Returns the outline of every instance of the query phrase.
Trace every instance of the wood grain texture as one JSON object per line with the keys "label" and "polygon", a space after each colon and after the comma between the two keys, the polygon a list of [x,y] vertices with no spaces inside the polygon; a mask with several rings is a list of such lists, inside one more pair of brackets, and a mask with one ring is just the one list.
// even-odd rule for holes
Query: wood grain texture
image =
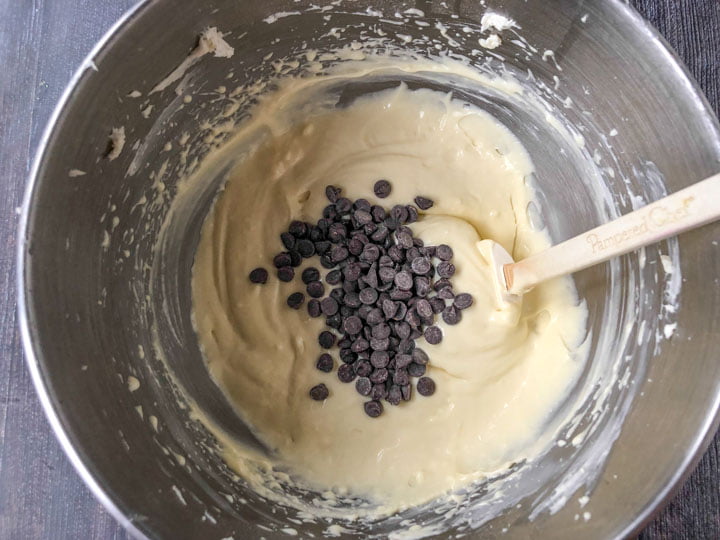
{"label": "wood grain texture", "polygon": [[[128,536],[92,496],[75,472],[52,434],[39,404],[22,357],[15,312],[15,237],[17,214],[31,157],[53,108],[76,67],[104,32],[136,0],[0,0],[0,188],[0,306],[0,539],[78,539],[82,538],[123,539]],[[700,84],[716,113],[720,110],[720,2],[716,0],[631,0],[632,4],[663,34]],[[720,539],[720,436],[716,438],[693,474],[668,505],[640,535],[640,539]]]}

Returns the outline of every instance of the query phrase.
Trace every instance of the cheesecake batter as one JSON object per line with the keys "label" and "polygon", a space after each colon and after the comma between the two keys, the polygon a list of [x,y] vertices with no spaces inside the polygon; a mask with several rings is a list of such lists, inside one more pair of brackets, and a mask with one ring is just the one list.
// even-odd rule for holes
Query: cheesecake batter
{"label": "cheesecake batter", "polygon": [[[272,467],[289,472],[294,482],[305,487],[362,497],[387,512],[417,505],[464,487],[529,456],[581,372],[586,356],[580,344],[585,336],[586,307],[578,302],[571,278],[562,278],[541,285],[525,296],[521,305],[495,305],[489,266],[475,246],[482,239],[493,238],[519,259],[550,246],[546,233],[532,229],[526,210],[534,195],[527,180],[534,167],[519,141],[489,114],[438,92],[399,87],[359,99],[344,108],[329,108],[306,115],[290,126],[257,125],[263,141],[240,159],[203,227],[193,273],[194,321],[210,374],[273,454]],[[299,280],[284,284],[272,276],[264,286],[250,283],[248,273],[257,266],[271,267],[272,257],[282,248],[278,237],[292,219],[316,221],[327,203],[323,191],[327,184],[339,185],[351,200],[362,197],[386,207],[410,203],[417,194],[434,199],[435,205],[410,227],[427,243],[452,245],[457,272],[453,279],[455,290],[473,294],[474,303],[457,326],[448,326],[438,319],[445,336],[439,345],[416,342],[431,356],[427,374],[437,382],[436,394],[385,408],[383,416],[373,420],[364,413],[354,385],[340,383],[335,372],[327,374],[316,370],[317,334],[325,328],[323,319],[311,319],[305,309],[289,310],[284,299],[304,287]],[[373,196],[372,185],[378,178],[387,178],[394,188],[390,197],[381,201]],[[308,389],[322,381],[330,388],[330,399],[317,403],[308,397]],[[296,275],[309,265],[320,268],[317,258],[305,260]],[[248,122],[265,123],[260,114]]]}

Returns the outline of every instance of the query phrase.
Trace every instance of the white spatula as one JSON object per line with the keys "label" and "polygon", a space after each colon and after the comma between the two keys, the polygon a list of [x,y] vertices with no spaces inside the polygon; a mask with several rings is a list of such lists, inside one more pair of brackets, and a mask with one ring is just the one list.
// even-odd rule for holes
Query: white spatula
{"label": "white spatula", "polygon": [[511,255],[501,246],[491,240],[484,240],[478,243],[478,248],[494,267],[495,289],[500,303],[520,301],[521,295],[540,283],[559,276],[573,273],[642,247],[720,219],[720,173],[621,217],[515,263]]}

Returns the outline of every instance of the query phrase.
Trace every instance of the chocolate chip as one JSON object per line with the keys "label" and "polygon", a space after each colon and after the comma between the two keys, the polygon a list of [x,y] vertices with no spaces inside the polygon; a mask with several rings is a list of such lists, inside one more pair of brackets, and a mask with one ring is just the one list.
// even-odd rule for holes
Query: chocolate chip
{"label": "chocolate chip", "polygon": [[416,347],[412,352],[412,358],[414,363],[422,365],[426,365],[429,361],[429,358],[426,352],[421,349]]}
{"label": "chocolate chip", "polygon": [[336,336],[331,332],[327,331],[323,331],[319,334],[318,341],[321,347],[325,349],[330,349],[334,345],[336,340]]}
{"label": "chocolate chip", "polygon": [[321,371],[328,373],[331,372],[334,366],[334,361],[331,355],[326,353],[322,353],[319,357],[316,363],[316,368]]}
{"label": "chocolate chip", "polygon": [[371,305],[375,303],[378,297],[378,293],[374,288],[368,287],[360,291],[359,296],[360,301],[365,304]]}
{"label": "chocolate chip", "polygon": [[418,213],[417,208],[411,205],[407,205],[406,208],[408,212],[408,217],[406,221],[408,223],[413,223],[417,221],[419,216]]}
{"label": "chocolate chip", "polygon": [[378,224],[382,222],[387,218],[385,209],[382,206],[376,205],[371,207],[371,213],[374,221]]}
{"label": "chocolate chip", "polygon": [[431,396],[435,391],[435,384],[434,380],[429,377],[424,376],[419,379],[417,383],[417,390],[421,395],[426,396]]}
{"label": "chocolate chip", "polygon": [[336,265],[327,255],[323,255],[320,260],[321,266],[323,266],[323,268],[330,269],[334,268]]}
{"label": "chocolate chip", "polygon": [[412,386],[413,385],[409,384],[401,387],[402,395],[404,401],[410,401],[410,400],[412,396]]}
{"label": "chocolate chip", "polygon": [[395,331],[397,335],[400,339],[407,339],[410,337],[412,329],[408,323],[404,321],[396,323]]}
{"label": "chocolate chip", "polygon": [[307,305],[307,309],[308,313],[311,317],[315,318],[320,316],[322,312],[320,301],[316,299],[310,299]]}
{"label": "chocolate chip", "polygon": [[338,313],[334,314],[326,318],[326,324],[330,327],[339,330],[342,325],[342,316]]}
{"label": "chocolate chip", "polygon": [[437,265],[437,271],[438,275],[442,278],[451,278],[455,273],[455,267],[451,262],[443,261]]}
{"label": "chocolate chip", "polygon": [[347,231],[345,225],[341,223],[333,223],[329,228],[328,234],[328,238],[331,242],[336,244],[344,240],[347,236]]}
{"label": "chocolate chip", "polygon": [[369,378],[365,377],[361,377],[357,379],[355,386],[356,390],[359,394],[363,396],[367,396],[371,393],[372,387],[372,383]]}
{"label": "chocolate chip", "polygon": [[376,384],[383,383],[388,380],[389,375],[389,371],[385,368],[377,368],[370,374],[369,378],[372,382]]}
{"label": "chocolate chip", "polygon": [[342,362],[346,364],[351,364],[355,362],[358,358],[357,354],[353,353],[349,348],[344,348],[346,349],[341,349],[339,355]]}
{"label": "chocolate chip", "polygon": [[397,273],[394,278],[394,282],[398,289],[408,291],[412,288],[413,284],[413,279],[411,274],[404,270]]}
{"label": "chocolate chip", "polygon": [[330,316],[334,315],[338,312],[339,308],[338,302],[332,297],[328,297],[323,299],[320,303],[322,313],[327,316]]}
{"label": "chocolate chip", "polygon": [[459,323],[462,317],[461,311],[457,309],[454,305],[449,305],[442,313],[442,318],[445,323],[449,325],[454,325]]}
{"label": "chocolate chip", "polygon": [[364,410],[367,415],[372,418],[376,418],[380,416],[383,412],[383,406],[379,401],[373,400],[374,401],[369,401],[364,404]]}
{"label": "chocolate chip", "polygon": [[337,375],[339,380],[344,383],[349,383],[353,381],[356,377],[356,373],[351,365],[346,363],[342,365],[338,368]]}
{"label": "chocolate chip", "polygon": [[378,198],[384,198],[388,197],[391,191],[391,184],[386,180],[382,179],[377,181],[374,185],[373,190],[375,194]]}
{"label": "chocolate chip", "polygon": [[[367,321],[368,317],[373,310],[374,309],[372,306],[363,304],[358,308],[357,313],[358,316],[369,324],[371,323]],[[363,329],[364,333],[366,328],[368,328],[366,325]]]}
{"label": "chocolate chip", "polygon": [[380,252],[378,246],[369,243],[364,246],[363,251],[359,258],[363,261],[370,263],[378,260],[380,256]]}
{"label": "chocolate chip", "polygon": [[273,258],[273,264],[277,269],[288,266],[291,266],[292,260],[289,252],[282,252],[278,254]]}
{"label": "chocolate chip", "polygon": [[424,197],[418,196],[419,197],[415,197],[414,201],[418,208],[422,210],[427,210],[433,206],[434,202],[433,200]]}
{"label": "chocolate chip", "polygon": [[408,309],[404,319],[411,327],[418,327],[421,323],[419,315],[415,309]]}
{"label": "chocolate chip", "polygon": [[422,317],[429,318],[433,316],[433,311],[431,305],[429,301],[425,299],[419,299],[414,306],[418,313]]}
{"label": "chocolate chip", "polygon": [[430,292],[431,288],[430,281],[428,277],[421,276],[414,278],[415,291],[418,297],[425,297]]}
{"label": "chocolate chip", "polygon": [[317,254],[321,255],[325,255],[329,250],[331,246],[331,242],[327,241],[319,241],[315,243],[315,249]]}
{"label": "chocolate chip", "polygon": [[364,232],[368,235],[372,235],[377,231],[378,227],[379,226],[374,223],[367,223],[363,228]]}
{"label": "chocolate chip", "polygon": [[343,328],[348,334],[355,335],[360,333],[362,329],[362,322],[360,318],[356,316],[350,316],[344,320],[343,324]]}
{"label": "chocolate chip", "polygon": [[407,308],[406,304],[403,303],[399,301],[397,302],[396,303],[397,307],[397,311],[393,319],[399,321],[403,321],[407,313],[408,308]]}
{"label": "chocolate chip", "polygon": [[377,243],[381,243],[388,239],[390,231],[384,224],[379,224],[376,230],[371,233],[371,239]]}
{"label": "chocolate chip", "polygon": [[378,324],[372,328],[372,337],[378,339],[384,339],[389,337],[391,333],[391,329],[389,325],[385,324]]}
{"label": "chocolate chip", "polygon": [[391,217],[395,219],[399,224],[405,223],[407,220],[409,215],[406,206],[402,205],[395,205],[391,211]]}
{"label": "chocolate chip", "polygon": [[380,383],[378,384],[374,384],[371,393],[370,397],[375,400],[381,400],[387,397],[387,389],[385,383]]}
{"label": "chocolate chip", "polygon": [[408,249],[413,247],[413,240],[411,234],[405,232],[401,232],[396,234],[396,239],[397,243],[401,248]]}
{"label": "chocolate chip", "polygon": [[438,314],[442,312],[445,309],[446,305],[445,301],[442,298],[434,297],[429,300],[432,307],[433,313]]}
{"label": "chocolate chip", "polygon": [[299,309],[304,302],[305,298],[303,294],[304,293],[296,292],[289,295],[287,299],[287,305],[293,309]]}
{"label": "chocolate chip", "polygon": [[393,231],[398,228],[398,224],[397,220],[393,217],[387,217],[383,222],[387,228]]}
{"label": "chocolate chip", "polygon": [[312,282],[320,279],[320,274],[317,269],[313,267],[309,267],[304,270],[301,275],[302,280],[306,285]]}
{"label": "chocolate chip", "polygon": [[340,195],[342,190],[332,185],[328,185],[325,189],[325,194],[328,200],[332,203],[336,203]]}
{"label": "chocolate chip", "polygon": [[314,400],[319,401],[325,400],[329,395],[329,391],[325,384],[321,383],[311,388],[309,392],[310,397]]}
{"label": "chocolate chip", "polygon": [[389,344],[389,338],[377,338],[373,337],[370,341],[371,348],[375,351],[387,351]]}
{"label": "chocolate chip", "polygon": [[410,377],[408,373],[405,369],[396,369],[396,370],[393,376],[393,382],[398,385],[402,386],[410,383]]}
{"label": "chocolate chip", "polygon": [[314,281],[307,284],[306,290],[308,295],[313,298],[320,298],[324,295],[325,291],[325,286],[319,281]]}
{"label": "chocolate chip", "polygon": [[301,239],[296,242],[295,250],[304,258],[309,258],[315,254],[315,244],[311,240],[307,239]]}
{"label": "chocolate chip", "polygon": [[356,210],[360,210],[368,212],[370,212],[372,206],[371,205],[369,201],[363,198],[359,198],[361,199],[357,199],[354,203],[353,206]]}
{"label": "chocolate chip", "polygon": [[448,261],[453,258],[453,251],[451,247],[445,244],[441,244],[436,247],[436,255],[440,260],[444,261]]}
{"label": "chocolate chip", "polygon": [[378,262],[378,266],[381,268],[386,267],[393,267],[395,263],[393,261],[388,255],[383,255],[379,258]]}
{"label": "chocolate chip", "polygon": [[424,337],[428,343],[434,345],[439,344],[442,340],[442,332],[440,328],[434,325],[426,328],[424,332]]}
{"label": "chocolate chip", "polygon": [[390,319],[394,316],[397,311],[397,304],[391,300],[389,299],[383,301],[382,306],[382,310],[386,318],[386,319]]}
{"label": "chocolate chip", "polygon": [[378,275],[380,280],[385,283],[393,282],[394,278],[395,278],[396,272],[394,268],[381,266],[378,271]]}
{"label": "chocolate chip", "polygon": [[389,354],[385,351],[374,351],[370,356],[370,363],[376,368],[383,368],[387,366],[390,360]]}
{"label": "chocolate chip", "polygon": [[346,214],[350,212],[352,208],[352,203],[349,199],[344,197],[339,197],[335,204],[335,207],[339,214]]}
{"label": "chocolate chip", "polygon": [[280,236],[281,241],[285,248],[289,250],[295,248],[296,241],[295,237],[288,232],[282,232]]}
{"label": "chocolate chip", "polygon": [[325,280],[328,284],[333,285],[339,284],[342,278],[342,274],[340,270],[332,270],[326,275]]}
{"label": "chocolate chip", "polygon": [[364,245],[362,241],[356,237],[353,237],[348,243],[348,250],[350,254],[356,256],[363,252]]}
{"label": "chocolate chip", "polygon": [[296,238],[304,238],[307,234],[307,224],[301,221],[295,220],[290,223],[288,230],[289,233]]}
{"label": "chocolate chip", "polygon": [[360,307],[361,303],[360,299],[358,294],[354,292],[348,292],[343,299],[343,304],[348,307],[354,309]]}
{"label": "chocolate chip", "polygon": [[411,266],[413,273],[420,275],[424,275],[430,272],[432,266],[431,261],[424,257],[417,257],[412,261]]}
{"label": "chocolate chip", "polygon": [[342,273],[346,280],[350,282],[354,282],[358,280],[362,272],[362,267],[357,263],[350,263],[342,269]]}
{"label": "chocolate chip", "polygon": [[249,275],[249,278],[252,283],[259,284],[266,284],[268,277],[268,271],[264,268],[259,267],[252,270]]}
{"label": "chocolate chip", "polygon": [[434,246],[424,246],[419,249],[420,253],[424,256],[432,258],[433,257],[435,257],[436,253],[436,247]]}
{"label": "chocolate chip", "polygon": [[403,249],[396,245],[394,245],[389,248],[387,253],[393,262],[397,263],[401,263],[405,261],[405,254]]}
{"label": "chocolate chip", "polygon": [[411,262],[417,258],[421,257],[422,256],[419,250],[419,248],[413,245],[414,246],[406,250],[406,257],[407,261]]}
{"label": "chocolate chip", "polygon": [[473,298],[470,294],[466,293],[461,293],[455,296],[453,304],[457,309],[461,310],[466,309],[473,304]]}
{"label": "chocolate chip", "polygon": [[[324,240],[325,234],[322,229],[317,226],[310,226],[309,229],[308,236],[310,240],[313,244],[313,250],[315,250],[315,243]],[[300,252],[299,248],[298,249]]]}
{"label": "chocolate chip", "polygon": [[415,347],[415,343],[414,340],[408,339],[404,339],[399,341],[396,347],[399,354],[411,354]]}
{"label": "chocolate chip", "polygon": [[439,298],[445,300],[450,300],[454,299],[454,294],[451,286],[447,286],[449,287],[444,287],[438,291],[437,296]]}
{"label": "chocolate chip", "polygon": [[372,365],[369,360],[365,359],[361,359],[354,363],[353,368],[358,376],[362,377],[366,377],[372,373],[373,369]]}
{"label": "chocolate chip", "polygon": [[331,204],[326,206],[323,210],[323,219],[325,219],[331,221],[335,220],[337,218],[338,214],[334,204]]}
{"label": "chocolate chip", "polygon": [[433,285],[434,290],[438,291],[446,287],[451,287],[452,285],[448,278],[443,278],[434,282]]}
{"label": "chocolate chip", "polygon": [[331,248],[330,253],[330,258],[334,263],[338,263],[344,260],[348,257],[349,254],[348,249],[340,245],[336,245]]}
{"label": "chocolate chip", "polygon": [[368,341],[363,338],[357,338],[352,344],[350,348],[352,352],[359,353],[368,349],[369,349],[370,345]]}
{"label": "chocolate chip", "polygon": [[395,365],[396,369],[402,369],[407,367],[411,364],[413,360],[411,354],[399,354],[395,356]]}
{"label": "chocolate chip", "polygon": [[374,308],[369,311],[365,321],[372,326],[378,325],[384,321],[384,316],[382,310],[378,308]]}
{"label": "chocolate chip", "polygon": [[291,265],[293,267],[297,267],[301,265],[302,261],[302,257],[299,252],[295,250],[292,250],[288,252],[290,257]]}
{"label": "chocolate chip", "polygon": [[373,218],[370,212],[365,210],[356,210],[354,214],[354,218],[359,225],[366,225],[373,222]]}
{"label": "chocolate chip", "polygon": [[401,389],[397,384],[393,384],[388,391],[386,401],[395,406],[399,405],[402,400],[402,393]]}
{"label": "chocolate chip", "polygon": [[412,362],[408,367],[408,374],[413,377],[420,377],[424,375],[426,371],[426,365],[419,364]]}

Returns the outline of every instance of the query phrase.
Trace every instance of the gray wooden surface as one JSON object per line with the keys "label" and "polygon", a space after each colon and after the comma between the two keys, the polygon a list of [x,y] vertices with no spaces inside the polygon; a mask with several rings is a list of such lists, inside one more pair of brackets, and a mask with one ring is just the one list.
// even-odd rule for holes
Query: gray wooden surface
{"label": "gray wooden surface", "polygon": [[[33,539],[127,538],[126,534],[92,496],[70,465],[51,432],[40,407],[23,360],[15,313],[15,237],[17,214],[31,158],[43,128],[66,83],[91,47],[123,12],[134,4],[134,0],[0,0],[0,247],[0,356],[0,539]],[[684,61],[705,92],[716,113],[720,110],[720,0],[631,0],[632,4],[660,30]],[[644,530],[640,539],[720,539],[720,475],[719,462],[720,436],[716,438],[693,474],[669,504]]]}

